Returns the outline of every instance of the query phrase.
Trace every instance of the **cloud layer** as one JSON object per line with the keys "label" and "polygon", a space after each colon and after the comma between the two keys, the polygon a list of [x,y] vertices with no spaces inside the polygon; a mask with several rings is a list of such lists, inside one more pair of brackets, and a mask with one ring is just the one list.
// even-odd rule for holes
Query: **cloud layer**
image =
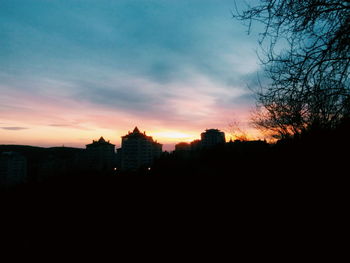
{"label": "cloud layer", "polygon": [[3,0],[0,6],[0,90],[2,94],[0,101],[0,116],[5,128],[37,127],[46,128],[105,131],[120,130],[121,134],[137,124],[155,132],[161,129],[199,132],[204,128],[224,126],[233,114],[245,116],[254,101],[245,85],[245,79],[259,69],[254,50],[256,42],[254,36],[247,36],[243,27],[231,19],[232,1],[198,0],[187,1],[157,0],[140,1],[82,0],[48,0]]}

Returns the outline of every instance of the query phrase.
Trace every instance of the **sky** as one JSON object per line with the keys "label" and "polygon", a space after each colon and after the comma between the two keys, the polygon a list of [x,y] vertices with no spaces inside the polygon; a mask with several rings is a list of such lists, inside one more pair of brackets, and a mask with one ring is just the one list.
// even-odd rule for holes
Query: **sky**
{"label": "sky", "polygon": [[[19,144],[43,146],[61,146],[82,147],[101,136],[120,147],[122,137],[136,126],[164,145],[165,150],[172,150],[176,142],[196,140],[205,129],[216,128],[226,131],[232,121],[238,122],[254,137],[255,131],[249,126],[250,114],[255,104],[254,97],[248,86],[255,82],[260,66],[256,53],[257,47],[257,35],[247,35],[247,28],[232,18],[231,11],[235,8],[233,0],[0,0],[0,144]],[[237,1],[239,9],[242,1]]]}

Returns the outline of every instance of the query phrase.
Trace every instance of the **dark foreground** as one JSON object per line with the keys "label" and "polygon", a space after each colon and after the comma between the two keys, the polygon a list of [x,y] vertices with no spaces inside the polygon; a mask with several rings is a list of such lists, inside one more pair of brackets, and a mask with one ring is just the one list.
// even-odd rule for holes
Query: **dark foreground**
{"label": "dark foreground", "polygon": [[[324,243],[328,240],[336,240],[332,233],[342,233],[341,218],[345,218],[342,211],[342,200],[346,200],[347,190],[349,138],[348,133],[332,131],[283,141],[273,145],[262,142],[236,142],[201,151],[176,153],[164,156],[154,163],[151,170],[141,169],[134,173],[61,173],[56,171],[52,177],[49,173],[38,181],[33,180],[21,185],[2,190],[0,195],[3,224],[2,238],[4,242],[3,251],[10,252],[12,257],[21,256],[50,259],[65,257],[80,259],[85,256],[101,261],[107,255],[118,260],[126,256],[129,260],[148,259],[163,261],[171,259],[176,260],[205,258],[219,261],[234,253],[243,253],[245,258],[257,253],[263,258],[267,250],[262,248],[264,244],[273,244],[273,255],[291,258],[303,247],[309,252],[318,253],[310,244]],[[336,224],[332,221],[332,231],[328,231],[329,217],[338,219]],[[252,242],[260,245],[252,251]]]}

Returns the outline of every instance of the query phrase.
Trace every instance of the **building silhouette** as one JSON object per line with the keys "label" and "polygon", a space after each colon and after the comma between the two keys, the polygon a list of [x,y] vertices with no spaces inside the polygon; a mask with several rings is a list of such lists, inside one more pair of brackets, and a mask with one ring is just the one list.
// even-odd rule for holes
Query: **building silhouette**
{"label": "building silhouette", "polygon": [[184,142],[180,142],[179,144],[178,142],[175,146],[175,151],[190,151],[191,149],[191,144],[189,143]]}
{"label": "building silhouette", "polygon": [[226,140],[225,139],[225,133],[217,129],[208,129],[201,133],[201,140],[195,140],[189,143],[185,142],[181,142],[176,144],[175,147],[175,152],[179,152],[198,151],[202,149],[209,148],[216,145],[221,144],[225,144]]}
{"label": "building silhouette", "polygon": [[27,159],[23,156],[20,154],[16,152],[4,152],[0,154],[0,187],[8,187],[23,183],[26,181],[27,173]]}
{"label": "building silhouette", "polygon": [[205,148],[214,146],[218,144],[223,144],[226,142],[225,137],[225,133],[217,129],[207,129],[205,132],[201,133],[201,146]]}
{"label": "building silhouette", "polygon": [[201,149],[201,140],[197,140],[199,139],[192,141],[190,144],[191,149],[192,151],[196,151]]}
{"label": "building silhouette", "polygon": [[117,150],[120,168],[125,171],[134,171],[142,167],[149,167],[157,157],[158,159],[162,153],[162,144],[155,142],[151,136],[147,136],[145,132],[141,133],[136,126],[133,131],[122,137],[122,142],[121,149]]}
{"label": "building silhouette", "polygon": [[87,144],[86,147],[86,155],[88,168],[97,171],[112,171],[115,166],[115,145],[110,143],[110,141],[106,141],[103,137],[100,137],[100,139],[96,141],[94,139],[91,144]]}

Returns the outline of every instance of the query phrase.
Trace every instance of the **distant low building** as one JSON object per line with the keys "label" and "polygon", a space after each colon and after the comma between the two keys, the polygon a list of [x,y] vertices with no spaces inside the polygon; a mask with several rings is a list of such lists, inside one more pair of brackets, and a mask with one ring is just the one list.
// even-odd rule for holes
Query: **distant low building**
{"label": "distant low building", "polygon": [[27,161],[25,157],[18,153],[14,152],[4,152],[0,154],[0,187],[8,187],[23,183],[26,181],[27,173]]}
{"label": "distant low building", "polygon": [[196,151],[201,149],[201,140],[197,140],[199,139],[192,141],[190,144],[191,149],[192,151]]}
{"label": "distant low building", "polygon": [[225,133],[217,129],[207,129],[205,132],[201,133],[201,146],[205,148],[215,146],[213,145],[223,144],[226,142],[225,137]]}
{"label": "distant low building", "polygon": [[175,145],[175,151],[190,151],[191,149],[191,144],[189,144],[191,143],[181,142]]}
{"label": "distant low building", "polygon": [[98,141],[93,140],[93,143],[86,145],[86,155],[88,160],[88,164],[87,164],[91,169],[99,171],[112,171],[115,166],[115,145],[110,143],[110,141],[106,141],[102,136]]}
{"label": "distant low building", "polygon": [[147,136],[145,132],[141,133],[136,126],[133,131],[122,137],[122,142],[121,149],[117,150],[119,156],[121,156],[117,158],[120,159],[120,168],[123,170],[136,170],[141,167],[145,167],[151,165],[155,159],[160,157],[162,153],[162,144],[155,142],[151,136]]}

